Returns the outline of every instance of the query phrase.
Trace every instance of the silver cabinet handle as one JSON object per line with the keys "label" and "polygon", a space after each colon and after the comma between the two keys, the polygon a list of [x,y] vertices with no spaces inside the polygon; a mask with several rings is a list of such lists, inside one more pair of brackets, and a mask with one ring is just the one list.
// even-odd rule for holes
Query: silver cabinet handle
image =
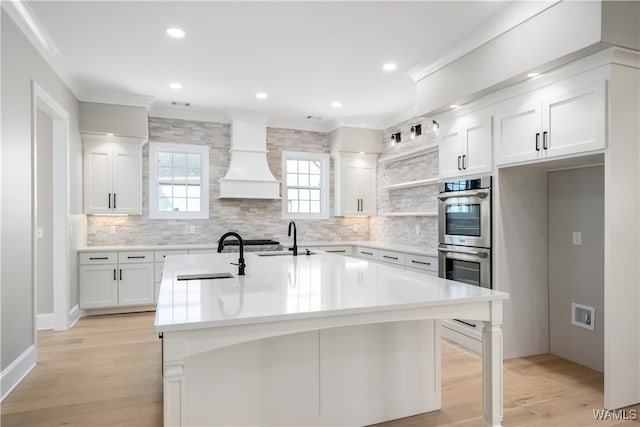
{"label": "silver cabinet handle", "polygon": [[472,255],[477,256],[481,258],[485,258],[489,255],[485,252],[482,252],[470,250],[455,250],[443,248],[438,248],[438,251],[444,253],[456,253]]}
{"label": "silver cabinet handle", "polygon": [[445,200],[450,198],[459,197],[464,197],[473,196],[485,199],[489,195],[489,191],[479,190],[471,190],[469,191],[464,191],[452,193],[443,193],[437,196],[441,200]]}

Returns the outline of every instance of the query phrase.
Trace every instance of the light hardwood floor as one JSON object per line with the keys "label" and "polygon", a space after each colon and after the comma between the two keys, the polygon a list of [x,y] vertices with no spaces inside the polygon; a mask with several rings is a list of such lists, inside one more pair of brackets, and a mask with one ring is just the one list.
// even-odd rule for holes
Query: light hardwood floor
{"label": "light hardwood floor", "polygon": [[[1,426],[162,426],[161,344],[153,329],[153,313],[89,317],[81,319],[71,330],[63,332],[41,331],[38,336],[39,363],[29,375],[2,403]],[[525,426],[638,425],[640,421],[595,421],[592,410],[602,408],[603,392],[603,375],[549,354],[531,357],[507,360],[504,365],[504,426]],[[481,426],[481,365],[479,356],[447,341],[442,341],[443,410],[382,424],[378,426]],[[627,415],[632,409],[640,413],[640,404],[627,409]]]}

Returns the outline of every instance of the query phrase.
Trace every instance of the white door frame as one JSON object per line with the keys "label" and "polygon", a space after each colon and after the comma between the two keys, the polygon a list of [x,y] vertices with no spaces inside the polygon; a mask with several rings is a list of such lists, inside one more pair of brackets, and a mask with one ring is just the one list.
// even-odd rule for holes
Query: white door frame
{"label": "white door frame", "polygon": [[37,109],[39,108],[52,117],[52,149],[53,225],[52,235],[53,245],[53,290],[54,330],[65,330],[69,328],[71,323],[69,314],[70,310],[69,267],[69,235],[68,228],[69,206],[68,150],[69,142],[69,114],[63,107],[36,82],[32,80],[32,215],[32,257],[33,261],[32,284],[34,299],[34,336],[37,329],[37,300],[36,296],[37,288],[37,232],[37,162]]}

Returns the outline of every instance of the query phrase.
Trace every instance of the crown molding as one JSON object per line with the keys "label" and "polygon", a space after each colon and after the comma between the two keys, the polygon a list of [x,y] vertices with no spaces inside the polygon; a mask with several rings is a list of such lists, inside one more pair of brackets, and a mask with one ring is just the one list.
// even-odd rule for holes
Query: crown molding
{"label": "crown molding", "polygon": [[227,113],[221,112],[203,111],[172,108],[164,108],[156,106],[152,104],[148,110],[149,117],[154,117],[172,119],[176,119],[192,121],[199,121],[219,123],[229,124],[231,119]]}
{"label": "crown molding", "polygon": [[80,101],[87,102],[102,103],[106,104],[123,105],[138,107],[142,107],[148,109],[155,97],[148,95],[131,94],[110,92],[88,91],[81,91],[79,98]]}
{"label": "crown molding", "polygon": [[82,84],[74,71],[67,61],[63,56],[53,40],[27,3],[20,0],[14,0],[10,1],[0,1],[0,5],[12,19],[25,36],[46,62],[75,96],[79,99],[82,91]]}

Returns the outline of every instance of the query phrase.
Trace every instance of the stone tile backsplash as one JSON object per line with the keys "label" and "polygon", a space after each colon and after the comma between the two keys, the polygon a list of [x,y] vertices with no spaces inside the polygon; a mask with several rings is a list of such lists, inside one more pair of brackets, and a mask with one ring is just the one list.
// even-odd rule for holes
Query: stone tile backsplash
{"label": "stone tile backsplash", "polygon": [[[88,215],[88,245],[196,244],[213,243],[226,231],[237,231],[244,237],[272,239],[288,245],[291,239],[287,235],[288,220],[282,218],[281,200],[218,199],[220,178],[226,173],[230,158],[230,128],[229,124],[149,117],[149,141],[208,145],[210,149],[210,218],[206,220],[152,220],[148,218],[149,164],[148,145],[143,148],[142,215],[121,217]],[[435,250],[437,246],[437,217],[416,216],[356,218],[332,217],[327,220],[296,220],[299,241],[373,240],[399,244],[413,245]],[[274,128],[267,128],[267,156],[270,168],[276,179],[281,179],[281,151],[303,151],[329,153],[330,145],[328,133]],[[431,185],[392,190],[378,189],[378,212],[433,212],[437,210],[437,185]],[[434,143],[435,135],[426,116],[421,116],[398,124],[384,131],[383,157],[410,151]],[[409,181],[438,177],[438,151],[419,156],[399,161],[379,164],[377,181],[379,187]],[[409,128],[415,123],[423,123],[422,135],[409,140]],[[395,146],[390,141],[390,135],[402,131],[403,141]],[[331,201],[330,212],[333,213],[333,163],[331,169]],[[190,226],[195,226],[196,234],[190,234]]]}
{"label": "stone tile backsplash", "polygon": [[[230,158],[230,126],[226,124],[149,117],[149,141],[208,145],[210,149],[210,216],[209,220],[151,220],[148,216],[149,158],[148,145],[143,150],[143,186],[142,215],[121,217],[88,215],[88,245],[196,244],[216,243],[220,235],[227,231],[237,231],[246,239],[266,238],[275,240],[287,245],[291,239],[287,235],[288,220],[282,219],[282,206],[280,200],[218,199],[219,189],[218,181],[226,173]],[[327,133],[284,129],[267,128],[268,163],[276,179],[281,179],[281,152],[285,150],[329,153],[329,137]],[[299,241],[356,240],[369,240],[369,218],[345,218],[332,216],[327,220],[296,220]],[[189,234],[189,226],[195,226],[196,234]],[[333,168],[331,168],[331,184],[333,188]]]}
{"label": "stone tile backsplash", "polygon": [[[388,190],[383,186],[438,177],[438,151],[433,151],[422,155],[398,161],[381,163],[378,169],[378,212],[382,215],[389,212],[401,213],[406,212],[437,212],[437,184]],[[370,221],[370,238],[377,241],[418,246],[435,251],[438,244],[438,216],[416,216],[384,216],[372,217]],[[432,129],[431,120],[424,116],[419,116],[390,127],[384,131],[383,156],[391,156],[413,151],[435,143],[437,134]],[[422,124],[422,134],[414,139],[409,138],[411,125]],[[391,141],[391,134],[402,132],[402,142],[394,144]]]}

